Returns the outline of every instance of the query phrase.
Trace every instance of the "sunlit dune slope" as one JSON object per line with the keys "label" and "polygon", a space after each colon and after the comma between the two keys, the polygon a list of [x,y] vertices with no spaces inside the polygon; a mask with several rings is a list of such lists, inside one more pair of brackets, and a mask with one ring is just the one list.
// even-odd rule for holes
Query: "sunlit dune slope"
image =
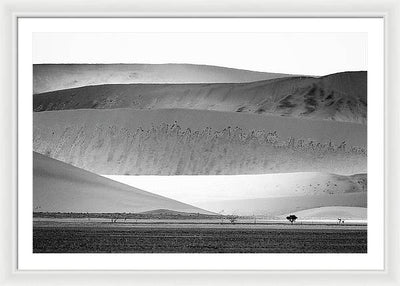
{"label": "sunlit dune slope", "polygon": [[[304,220],[311,220],[332,219],[336,219],[340,218],[342,220],[367,220],[367,207],[351,207],[333,206],[330,207],[322,207],[316,208],[295,212],[294,213],[299,219]],[[281,217],[284,219],[289,213]]]}
{"label": "sunlit dune slope", "polygon": [[[251,215],[255,214],[273,217],[288,213],[323,207],[334,207],[338,210],[342,207],[366,207],[367,193],[367,174],[360,174],[348,176],[318,172],[302,173],[287,173],[254,175],[216,176],[106,176],[114,180],[190,204],[218,212],[224,211],[225,214]],[[310,211],[309,213],[304,213],[304,217],[310,217],[315,213]],[[320,218],[325,218],[329,215],[336,216],[335,211]],[[317,216],[319,212],[314,214]]]}
{"label": "sunlit dune slope", "polygon": [[227,111],[241,113],[251,113],[261,115],[273,114],[283,116],[363,123],[367,122],[367,72],[344,72],[318,78],[310,77],[291,77],[246,83],[177,84],[121,84],[90,86],[38,94],[34,96],[33,111],[43,111],[73,109],[102,109],[125,108],[148,110],[171,108],[179,108],[201,110]]}
{"label": "sunlit dune slope", "polygon": [[284,74],[259,72],[237,69],[214,66],[187,64],[35,64],[33,67],[33,92],[34,94],[57,90],[73,88],[91,85],[112,84],[147,83],[222,83],[249,82],[291,76]]}
{"label": "sunlit dune slope", "polygon": [[335,174],[315,172],[301,172],[297,173],[289,173],[246,175],[193,176],[134,176],[118,175],[104,176],[113,180],[154,193],[180,201],[195,205],[200,202],[206,202],[226,200],[241,200],[245,199],[299,196],[330,195],[354,193],[367,191],[367,174],[359,174],[355,176],[343,176]]}
{"label": "sunlit dune slope", "polygon": [[[277,218],[289,213],[295,213],[299,211],[321,207],[334,206],[359,207],[367,208],[367,192],[355,192],[357,193],[328,194],[324,195],[304,196],[277,197],[265,198],[259,198],[239,200],[228,200],[198,203],[197,206],[202,207],[207,207],[210,211],[219,212],[223,209],[225,213],[231,213],[241,215],[261,215],[272,218]],[[332,219],[337,219],[336,214]]]}
{"label": "sunlit dune slope", "polygon": [[164,110],[142,111],[127,109],[93,110],[71,110],[34,113],[33,124],[33,147],[34,151],[96,173],[112,175],[210,175],[233,174],[256,174],[290,172],[324,172],[342,174],[365,173],[367,168],[366,145],[367,125],[319,120],[302,120],[272,116],[259,116],[252,114],[239,114],[228,112],[185,110]]}
{"label": "sunlit dune slope", "polygon": [[40,212],[138,212],[161,209],[167,209],[175,211],[195,213],[210,214],[210,212],[170,199],[119,183],[95,174],[33,152],[33,211]]}

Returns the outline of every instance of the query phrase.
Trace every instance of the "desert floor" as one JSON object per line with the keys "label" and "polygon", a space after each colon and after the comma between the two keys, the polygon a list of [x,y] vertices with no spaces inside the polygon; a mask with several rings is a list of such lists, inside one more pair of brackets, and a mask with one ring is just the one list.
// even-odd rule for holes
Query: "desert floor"
{"label": "desert floor", "polygon": [[122,221],[115,223],[105,220],[48,219],[35,219],[33,230],[33,253],[367,253],[367,224],[360,222],[346,222],[346,224],[340,225],[333,221],[299,221],[292,225],[288,222],[282,221],[265,221],[239,220],[233,224],[226,220],[222,221],[218,220],[182,221],[152,220],[138,220]]}

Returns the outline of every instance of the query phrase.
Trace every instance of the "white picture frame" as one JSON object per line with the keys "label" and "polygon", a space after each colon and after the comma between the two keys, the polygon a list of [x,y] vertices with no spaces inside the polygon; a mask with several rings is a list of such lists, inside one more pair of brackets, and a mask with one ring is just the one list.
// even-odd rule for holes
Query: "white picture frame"
{"label": "white picture frame", "polygon": [[[121,284],[134,283],[176,285],[177,281],[186,285],[200,285],[213,283],[234,285],[243,283],[262,284],[270,281],[275,284],[286,285],[297,283],[312,285],[320,285],[322,279],[328,283],[337,283],[375,285],[399,285],[400,281],[398,270],[400,254],[399,245],[399,223],[395,220],[399,213],[396,206],[400,200],[395,188],[399,186],[399,181],[396,175],[399,154],[394,151],[398,142],[399,118],[395,111],[399,106],[399,101],[395,96],[400,87],[396,79],[400,66],[398,53],[400,20],[395,18],[399,14],[400,5],[399,1],[371,1],[364,3],[353,1],[323,1],[324,5],[318,0],[277,3],[257,1],[250,3],[235,1],[223,1],[216,7],[209,1],[186,3],[178,1],[168,3],[137,1],[131,3],[123,1],[113,2],[111,10],[105,1],[90,2],[85,0],[85,9],[77,2],[61,1],[57,3],[26,3],[8,0],[0,3],[3,14],[1,18],[3,28],[1,57],[4,64],[1,69],[1,85],[3,101],[2,109],[2,145],[3,159],[2,170],[1,215],[3,230],[1,238],[2,258],[0,263],[1,282],[6,285],[25,284],[33,281],[38,284],[53,284],[61,280],[66,284],[110,284],[117,280]],[[20,17],[340,17],[372,17],[383,18],[385,23],[385,213],[385,266],[383,271],[208,271],[84,271],[22,271],[17,268],[17,215],[16,211],[17,185],[17,96],[16,74],[17,68],[17,43],[16,38],[17,22]]]}

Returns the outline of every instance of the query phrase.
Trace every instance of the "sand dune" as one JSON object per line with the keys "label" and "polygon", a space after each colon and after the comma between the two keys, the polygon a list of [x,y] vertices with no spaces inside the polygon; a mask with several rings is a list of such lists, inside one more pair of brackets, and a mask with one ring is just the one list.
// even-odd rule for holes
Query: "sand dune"
{"label": "sand dune", "polygon": [[228,200],[240,200],[256,198],[286,197],[293,196],[301,196],[330,195],[363,192],[367,191],[367,174],[359,174],[356,176],[343,176],[334,174],[315,172],[300,172],[298,173],[262,174],[256,175],[229,175],[207,176],[134,176],[114,175],[104,176],[113,180],[151,192],[160,195],[191,204],[195,204],[201,202]]}
{"label": "sand dune", "polygon": [[202,110],[227,111],[241,113],[252,113],[260,115],[266,115],[271,114],[283,116],[363,123],[367,122],[367,72],[345,72],[317,78],[309,77],[292,77],[247,83],[207,84],[120,84],[93,86],[63,90],[34,95],[34,111],[43,111],[73,109],[98,109],[129,108],[143,110],[149,110],[171,108],[178,108]]}
{"label": "sand dune", "polygon": [[[238,70],[219,67],[175,64],[159,65],[136,65],[34,65],[33,116],[34,196],[33,204],[35,211],[82,212],[185,212],[210,214],[205,209],[226,214],[255,215],[278,218],[293,212],[304,219],[366,219],[367,189],[367,72],[345,72],[319,77],[295,76]],[[165,177],[144,177],[131,175],[169,175]],[[110,175],[106,179],[96,174]]]}
{"label": "sand dune", "polygon": [[[367,207],[350,207],[334,206],[332,207],[322,207],[304,210],[302,211],[294,212],[295,215],[302,220],[311,220],[330,219],[334,219],[339,218],[343,220],[367,220]],[[281,217],[284,218],[290,214],[286,214]]]}
{"label": "sand dune", "polygon": [[[203,208],[207,207],[208,210],[216,212],[224,211],[224,213],[231,213],[239,215],[260,215],[272,218],[280,218],[286,214],[315,208],[331,206],[359,207],[366,208],[367,206],[367,192],[358,192],[356,193],[351,193],[327,195],[303,196],[278,197],[266,198],[259,198],[239,200],[229,200],[206,202],[198,203],[197,206]],[[336,219],[337,217],[335,213],[331,219]]]}
{"label": "sand dune", "polygon": [[162,209],[184,212],[210,214],[210,212],[164,197],[122,184],[103,177],[33,152],[33,210],[39,212],[139,212]]}
{"label": "sand dune", "polygon": [[[214,176],[105,176],[114,180],[190,204],[218,212],[224,210],[225,214],[252,215],[264,215],[272,218],[284,214],[308,209],[331,206],[338,207],[366,207],[367,193],[367,174],[360,174],[353,176],[343,176],[332,174],[315,172],[311,173],[289,173],[256,175]],[[321,218],[326,218],[330,214],[336,220],[338,212],[333,212]],[[311,210],[309,214],[304,213],[304,217],[314,214]],[[358,218],[355,213],[354,219]]]}
{"label": "sand dune", "polygon": [[233,174],[258,174],[288,172],[324,172],[342,174],[366,173],[367,164],[366,149],[367,125],[317,120],[302,120],[272,116],[262,116],[224,112],[187,110],[165,110],[143,111],[125,109],[93,110],[71,110],[34,113],[33,144],[34,151],[96,173],[112,175],[210,175]]}
{"label": "sand dune", "polygon": [[285,74],[258,72],[214,66],[186,64],[35,64],[33,67],[33,92],[34,94],[57,90],[73,88],[91,85],[112,84],[145,83],[226,83],[249,82],[290,76]]}

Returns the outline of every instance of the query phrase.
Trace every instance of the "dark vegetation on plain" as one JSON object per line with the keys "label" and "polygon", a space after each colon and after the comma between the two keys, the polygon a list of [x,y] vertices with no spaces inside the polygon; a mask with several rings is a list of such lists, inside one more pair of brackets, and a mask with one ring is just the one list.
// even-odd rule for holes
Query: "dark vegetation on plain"
{"label": "dark vegetation on plain", "polygon": [[40,253],[179,253],[367,253],[367,230],[321,229],[238,229],[214,228],[153,228],[149,227],[139,228],[99,227],[94,228],[80,227],[63,228],[59,227],[33,227],[33,253]]}
{"label": "dark vegetation on plain", "polygon": [[167,210],[158,210],[154,211],[145,212],[137,213],[80,213],[72,212],[68,213],[60,212],[33,212],[33,218],[44,218],[67,219],[69,218],[74,219],[94,218],[103,219],[111,219],[119,221],[122,221],[126,219],[220,219],[222,215],[211,215],[196,213],[187,213],[175,211]]}
{"label": "dark vegetation on plain", "polygon": [[292,225],[295,221],[296,221],[298,217],[295,215],[290,215],[285,218],[290,221]]}

